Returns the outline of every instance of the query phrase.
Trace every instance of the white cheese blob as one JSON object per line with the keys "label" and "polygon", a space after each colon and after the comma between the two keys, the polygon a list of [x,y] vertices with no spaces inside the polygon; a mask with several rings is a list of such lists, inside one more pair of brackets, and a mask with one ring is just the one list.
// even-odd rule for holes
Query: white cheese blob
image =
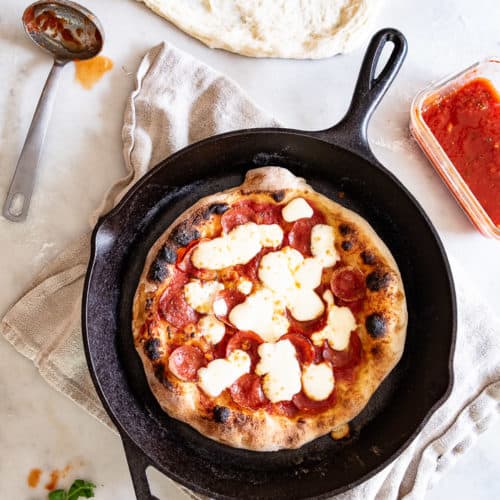
{"label": "white cheese blob", "polygon": [[313,210],[309,204],[302,198],[295,198],[286,205],[282,210],[282,215],[284,220],[288,222],[293,222],[300,219],[305,218],[310,218],[313,214]]}
{"label": "white cheese blob", "polygon": [[306,258],[297,269],[294,274],[295,279],[300,288],[305,289],[309,289],[313,290],[321,284],[321,280],[323,268],[321,264],[317,259],[313,258]]}
{"label": "white cheese blob", "polygon": [[217,359],[209,363],[207,367],[203,367],[198,370],[198,385],[208,396],[215,397],[219,396],[225,389],[229,387],[241,376],[250,371],[251,361],[247,353],[241,350],[235,350],[226,358]]}
{"label": "white cheese blob", "polygon": [[212,314],[207,315],[202,317],[198,322],[198,328],[201,335],[209,342],[214,345],[221,341],[225,334],[225,325],[220,321]]}
{"label": "white cheese blob", "polygon": [[210,312],[215,294],[220,290],[224,289],[224,285],[216,281],[202,281],[195,279],[187,283],[184,287],[184,296],[189,305],[199,313],[206,314]]}
{"label": "white cheese blob", "polygon": [[302,321],[312,320],[320,316],[324,311],[324,304],[314,290],[321,282],[322,267],[318,260],[309,258],[305,259],[300,252],[290,247],[285,247],[278,251],[268,253],[262,257],[259,267],[258,275],[264,286],[272,290],[281,297],[295,319]]}
{"label": "white cheese blob", "polygon": [[264,288],[248,296],[245,301],[237,305],[230,311],[229,320],[238,330],[256,332],[265,342],[274,342],[287,332],[289,326],[289,322],[286,315],[284,302],[274,293],[270,290]]}
{"label": "white cheese blob", "polygon": [[283,232],[280,226],[276,224],[268,225],[258,225],[250,221],[249,223],[238,225],[228,233],[208,241],[203,241],[198,244],[191,255],[191,260],[194,266],[200,269],[218,270],[233,266],[240,264],[246,264],[264,247],[275,247],[281,244],[283,237]]}
{"label": "white cheese blob", "polygon": [[237,286],[238,291],[239,291],[245,295],[249,295],[252,291],[253,285],[251,281],[245,278],[241,277],[238,281]]}
{"label": "white cheese blob", "polygon": [[300,366],[297,360],[295,348],[289,340],[283,340],[276,343],[264,343],[259,346],[258,352],[260,360],[256,367],[255,372],[258,375],[264,375],[262,385],[264,394],[271,402],[288,401],[301,390],[301,373]]}
{"label": "white cheese blob", "polygon": [[212,308],[215,315],[219,316],[220,317],[224,317],[227,315],[228,311],[228,307],[226,301],[221,297],[219,297],[214,300]]}
{"label": "white cheese blob", "polygon": [[350,338],[350,333],[357,328],[356,321],[351,311],[348,307],[339,307],[334,305],[333,294],[328,290],[322,295],[328,305],[327,323],[323,329],[313,334],[311,337],[312,342],[317,346],[321,346],[326,339],[333,350],[343,350],[348,347]]}
{"label": "white cheese blob", "polygon": [[291,314],[297,321],[308,321],[316,318],[322,315],[324,311],[324,305],[320,298],[313,290],[307,289],[301,289],[297,290],[291,290],[289,293],[287,303]]}
{"label": "white cheese blob", "polygon": [[319,260],[319,261],[323,267],[331,267],[340,259],[335,248],[334,243],[335,240],[333,227],[323,224],[314,225],[311,231],[311,252],[314,257]]}
{"label": "white cheese blob", "polygon": [[302,386],[305,394],[311,399],[315,401],[322,401],[329,397],[334,388],[334,379],[332,367],[329,363],[324,362],[319,364],[311,364],[304,367],[302,374]]}

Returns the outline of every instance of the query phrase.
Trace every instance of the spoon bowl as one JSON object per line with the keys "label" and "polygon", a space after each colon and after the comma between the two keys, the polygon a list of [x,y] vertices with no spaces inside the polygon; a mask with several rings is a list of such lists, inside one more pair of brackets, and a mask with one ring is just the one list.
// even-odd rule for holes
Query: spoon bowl
{"label": "spoon bowl", "polygon": [[103,29],[99,21],[94,14],[84,7],[71,1],[61,0],[57,1],[38,1],[28,7],[23,14],[22,21],[26,33],[36,45],[53,55],[59,61],[68,61],[76,59],[88,59],[94,57],[101,51],[103,44]]}

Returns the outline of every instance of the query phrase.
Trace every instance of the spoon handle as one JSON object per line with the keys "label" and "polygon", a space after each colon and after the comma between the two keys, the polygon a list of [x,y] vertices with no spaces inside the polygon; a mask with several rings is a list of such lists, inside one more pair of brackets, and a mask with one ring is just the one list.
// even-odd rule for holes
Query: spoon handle
{"label": "spoon handle", "polygon": [[44,87],[37,106],[22,150],[9,189],[3,209],[3,216],[11,221],[18,222],[26,219],[35,180],[36,169],[38,165],[47,129],[54,103],[60,75],[64,64],[55,60]]}

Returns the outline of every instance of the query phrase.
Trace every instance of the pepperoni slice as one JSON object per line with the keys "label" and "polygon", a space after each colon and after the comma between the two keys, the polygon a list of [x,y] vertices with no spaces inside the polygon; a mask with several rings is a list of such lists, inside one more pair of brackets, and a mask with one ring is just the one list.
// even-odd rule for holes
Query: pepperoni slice
{"label": "pepperoni slice", "polygon": [[327,318],[326,312],[318,318],[310,321],[297,321],[287,310],[287,316],[290,325],[288,329],[292,332],[297,333],[307,336],[311,336],[314,332],[321,330],[326,324]]}
{"label": "pepperoni slice", "polygon": [[258,271],[260,263],[262,257],[268,253],[273,251],[275,249],[267,247],[263,247],[260,251],[255,257],[251,259],[248,263],[235,266],[236,270],[240,276],[244,276],[253,282],[258,281]]}
{"label": "pepperoni slice", "polygon": [[172,294],[181,289],[187,283],[189,279],[188,275],[184,272],[174,268],[174,272],[170,281],[162,297],[162,299],[165,295]]}
{"label": "pepperoni slice", "polygon": [[197,372],[201,367],[206,365],[205,357],[200,349],[191,345],[184,345],[175,349],[170,355],[168,365],[170,371],[178,378],[184,381],[195,381],[197,378]]}
{"label": "pepperoni slice", "polygon": [[229,330],[226,326],[226,333],[223,338],[219,343],[213,347],[213,354],[215,359],[219,358],[223,358],[226,357],[226,353],[227,345],[229,341],[232,337],[234,333],[234,331],[227,331]]}
{"label": "pepperoni slice", "polygon": [[351,332],[350,340],[348,348],[342,351],[333,350],[328,344],[326,340],[324,343],[323,352],[323,358],[328,361],[333,365],[335,377],[338,380],[352,380],[356,366],[360,363],[362,355],[362,345],[359,337],[356,332]]}
{"label": "pepperoni slice", "polygon": [[357,268],[350,266],[345,266],[335,270],[332,275],[330,283],[331,288],[334,295],[346,302],[355,301],[361,299],[365,296],[366,290],[365,279],[363,273]]}
{"label": "pepperoni slice", "polygon": [[251,205],[255,215],[253,220],[258,224],[263,224],[267,225],[274,224],[279,224],[282,220],[281,212],[282,208],[281,206],[269,203],[255,203]]}
{"label": "pepperoni slice", "polygon": [[312,414],[316,414],[325,411],[335,405],[336,401],[336,391],[334,390],[329,397],[324,400],[320,401],[316,401],[312,400],[305,395],[302,391],[295,395],[292,399],[295,406],[302,412]]}
{"label": "pepperoni slice", "polygon": [[226,348],[226,356],[229,356],[230,353],[237,349],[245,351],[249,355],[252,364],[250,369],[254,369],[259,360],[258,349],[259,345],[263,343],[263,340],[256,334],[252,332],[243,332],[239,331],[230,338]]}
{"label": "pepperoni slice", "polygon": [[198,322],[199,314],[185,301],[183,290],[181,289],[174,293],[170,293],[161,297],[159,305],[162,317],[172,325],[178,329],[182,329],[189,324]]}
{"label": "pepperoni slice", "polygon": [[256,374],[249,373],[242,376],[234,383],[229,388],[231,396],[234,402],[245,408],[253,409],[257,409],[263,406],[268,401],[263,392],[260,379]]}
{"label": "pepperoni slice", "polygon": [[324,217],[316,212],[312,217],[308,218],[300,219],[293,223],[292,227],[288,235],[288,244],[300,252],[305,256],[311,256],[311,233],[313,225],[324,223]]}
{"label": "pepperoni slice", "polygon": [[223,229],[225,233],[227,233],[237,226],[249,222],[254,222],[255,214],[252,209],[248,204],[237,204],[223,214],[221,218],[221,224]]}
{"label": "pepperoni slice", "polygon": [[159,310],[161,317],[170,323],[175,327],[181,329],[188,324],[192,323],[196,323],[199,318],[198,313],[185,301],[183,290],[183,286],[188,282],[188,275],[185,273],[176,269],[170,281],[168,286],[160,298],[159,303]]}
{"label": "pepperoni slice", "polygon": [[243,293],[236,289],[225,289],[218,292],[217,293],[214,300],[213,307],[214,313],[218,319],[230,325],[228,318],[230,311],[237,305],[245,301],[246,297]]}
{"label": "pepperoni slice", "polygon": [[294,346],[296,350],[298,359],[302,364],[310,364],[314,360],[315,354],[314,346],[309,339],[302,335],[297,333],[291,333],[283,336],[279,340],[289,340]]}

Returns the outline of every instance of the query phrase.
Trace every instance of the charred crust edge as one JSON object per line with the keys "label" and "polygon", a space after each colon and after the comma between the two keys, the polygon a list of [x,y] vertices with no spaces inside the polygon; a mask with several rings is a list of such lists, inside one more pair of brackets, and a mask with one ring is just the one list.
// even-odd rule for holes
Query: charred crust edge
{"label": "charred crust edge", "polygon": [[157,254],[157,255],[156,259],[159,259],[165,262],[172,264],[176,262],[177,256],[176,250],[170,245],[164,244],[160,249]]}
{"label": "charred crust edge", "polygon": [[346,240],[341,243],[341,247],[344,251],[348,251],[352,249],[353,248],[353,244],[351,241],[347,240]]}
{"label": "charred crust edge", "polygon": [[281,191],[278,191],[271,193],[271,196],[274,201],[278,203],[282,201],[285,197],[286,194],[284,190],[279,190]]}
{"label": "charred crust edge", "polygon": [[374,291],[379,291],[387,287],[391,281],[391,277],[390,273],[377,270],[367,275],[366,280],[366,285],[369,290]]}
{"label": "charred crust edge", "polygon": [[171,390],[175,387],[174,386],[166,376],[165,373],[165,366],[164,364],[160,362],[161,363],[156,363],[154,366],[154,374],[157,380],[164,386],[168,389]]}
{"label": "charred crust edge", "polygon": [[180,224],[173,229],[169,239],[177,245],[181,247],[185,247],[194,240],[199,239],[200,235],[199,231],[191,226],[191,224],[187,221]]}
{"label": "charred crust edge", "polygon": [[386,332],[387,328],[387,323],[385,318],[383,314],[379,313],[373,313],[366,318],[365,322],[365,326],[367,331],[371,336],[375,338],[379,338],[383,336]]}
{"label": "charred crust edge", "polygon": [[169,276],[169,272],[167,267],[166,262],[159,259],[155,259],[151,265],[147,276],[150,281],[158,283],[163,281]]}
{"label": "charred crust edge", "polygon": [[375,264],[377,259],[375,255],[372,251],[368,250],[364,250],[361,254],[361,258],[364,264],[371,265]]}
{"label": "charred crust edge", "polygon": [[354,232],[353,228],[349,225],[345,223],[341,223],[339,226],[339,231],[342,236],[345,236]]}
{"label": "charred crust edge", "polygon": [[205,210],[205,214],[204,214],[206,219],[210,217],[212,214],[221,215],[225,213],[230,207],[227,203],[213,203]]}
{"label": "charred crust edge", "polygon": [[167,263],[172,264],[176,262],[177,255],[175,249],[171,245],[165,244],[158,251],[154,260],[151,265],[147,276],[149,281],[156,282],[161,282],[169,276],[169,271],[166,265]]}
{"label": "charred crust edge", "polygon": [[162,354],[161,345],[160,339],[156,338],[152,338],[144,341],[144,351],[146,355],[150,360],[155,361],[161,358]]}
{"label": "charred crust edge", "polygon": [[225,423],[229,420],[231,413],[230,409],[226,407],[216,405],[213,410],[213,418],[215,422],[220,423]]}

